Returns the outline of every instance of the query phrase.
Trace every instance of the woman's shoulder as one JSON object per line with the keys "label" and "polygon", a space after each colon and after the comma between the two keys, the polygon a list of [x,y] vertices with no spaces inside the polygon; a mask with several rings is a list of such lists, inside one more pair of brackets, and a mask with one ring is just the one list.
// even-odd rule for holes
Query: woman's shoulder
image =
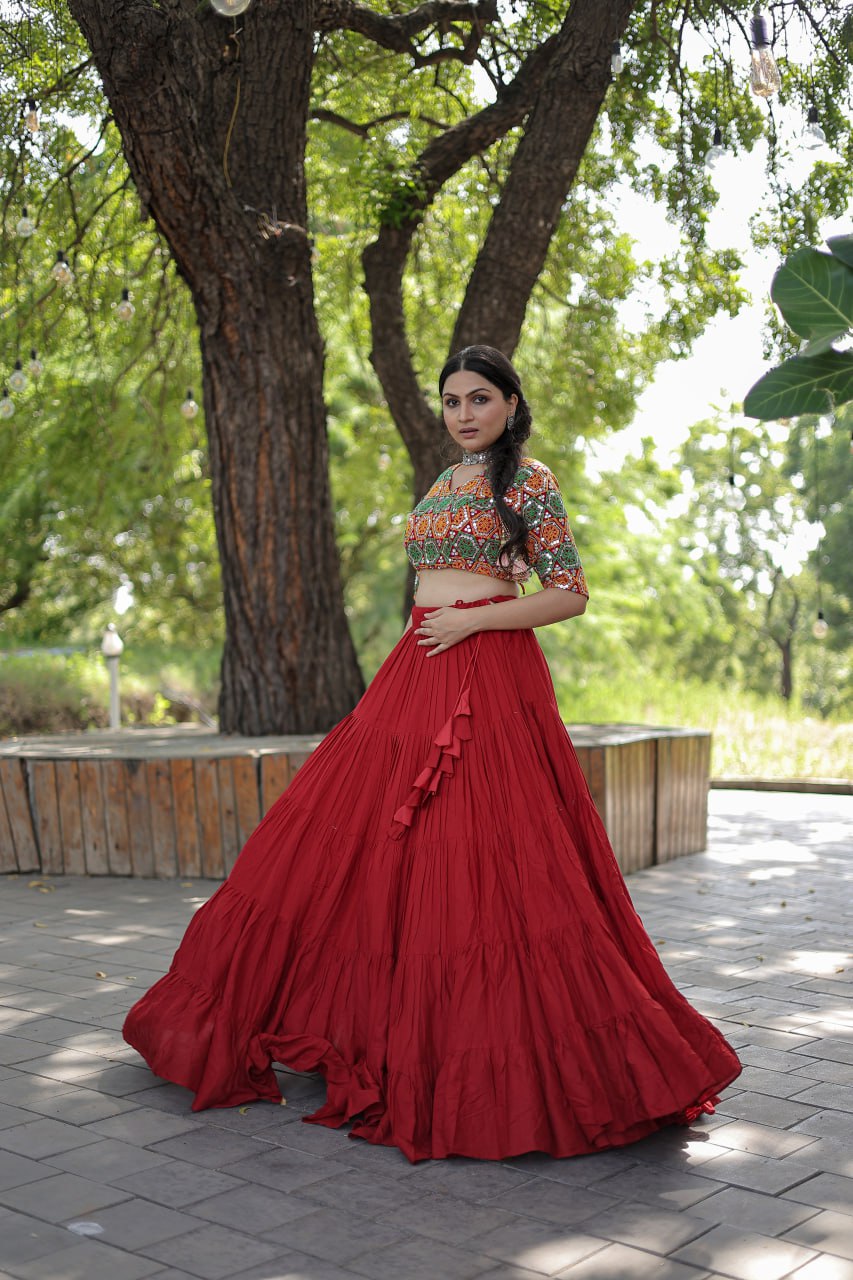
{"label": "woman's shoulder", "polygon": [[521,458],[514,482],[514,486],[526,489],[544,489],[559,488],[556,479],[552,471],[542,462],[530,456],[525,455]]}

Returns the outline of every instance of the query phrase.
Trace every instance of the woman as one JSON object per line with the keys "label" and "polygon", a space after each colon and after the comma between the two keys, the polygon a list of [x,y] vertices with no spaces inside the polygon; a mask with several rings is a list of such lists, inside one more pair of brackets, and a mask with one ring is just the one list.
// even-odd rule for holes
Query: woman
{"label": "woman", "polygon": [[[450,359],[439,378],[445,424],[463,459],[443,472],[409,518],[405,545],[419,577],[409,625],[356,708],[326,736],[247,842],[229,878],[192,920],[168,974],[131,1009],[123,1032],[158,1074],[195,1091],[194,1109],[281,1098],[272,1063],[323,1073],[327,1102],[306,1121],[335,1127],[354,1119],[349,1136],[400,1148],[411,1162],[452,1155],[498,1159],[533,1150],[566,1156],[619,1146],[712,1109],[718,1092],[739,1074],[740,1063],[722,1036],[681,997],[669,980],[634,910],[557,708],[551,678],[532,628],[583,614],[588,591],[557,483],[548,468],[523,453],[532,417],[511,363],[492,347],[469,347]],[[518,586],[534,569],[544,589],[521,599]]]}

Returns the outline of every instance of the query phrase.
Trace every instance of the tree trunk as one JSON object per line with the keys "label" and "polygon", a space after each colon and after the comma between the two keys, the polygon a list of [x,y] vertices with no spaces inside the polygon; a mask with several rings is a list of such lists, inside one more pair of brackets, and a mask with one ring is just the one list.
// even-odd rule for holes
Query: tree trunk
{"label": "tree trunk", "polygon": [[322,395],[322,346],[314,306],[304,166],[314,35],[312,0],[257,0],[238,26],[220,18],[207,6],[156,6],[134,0],[70,0],[71,10],[89,43],[122,136],[124,151],[144,207],[152,214],[191,290],[200,327],[214,515],[222,567],[226,630],[219,712],[222,731],[249,734],[324,732],[350,710],[363,687],[343,608],[329,481],[325,413]]}
{"label": "tree trunk", "polygon": [[780,646],[782,662],[781,673],[781,695],[786,701],[790,701],[793,691],[792,664],[792,637],[789,636]]}

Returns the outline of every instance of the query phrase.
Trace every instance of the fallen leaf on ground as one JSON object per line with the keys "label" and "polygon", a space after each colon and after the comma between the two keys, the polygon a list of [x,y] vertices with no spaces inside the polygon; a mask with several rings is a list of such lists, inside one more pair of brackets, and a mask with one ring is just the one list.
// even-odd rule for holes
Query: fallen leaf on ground
{"label": "fallen leaf on ground", "polygon": [[248,1113],[249,1107],[247,1106],[242,1106],[238,1108],[239,1114],[244,1115]]}
{"label": "fallen leaf on ground", "polygon": [[96,971],[95,976],[99,979],[106,979],[107,975],[104,971]]}
{"label": "fallen leaf on ground", "polygon": [[661,946],[666,945],[666,940],[664,939],[657,939],[655,945],[657,946]]}

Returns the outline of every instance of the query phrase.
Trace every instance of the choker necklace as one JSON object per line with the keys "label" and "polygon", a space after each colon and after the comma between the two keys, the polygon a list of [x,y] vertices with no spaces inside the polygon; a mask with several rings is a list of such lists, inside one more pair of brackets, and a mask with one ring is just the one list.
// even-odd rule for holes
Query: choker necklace
{"label": "choker necklace", "polygon": [[463,451],[463,457],[460,465],[479,465],[488,462],[491,455],[491,448],[477,452]]}

